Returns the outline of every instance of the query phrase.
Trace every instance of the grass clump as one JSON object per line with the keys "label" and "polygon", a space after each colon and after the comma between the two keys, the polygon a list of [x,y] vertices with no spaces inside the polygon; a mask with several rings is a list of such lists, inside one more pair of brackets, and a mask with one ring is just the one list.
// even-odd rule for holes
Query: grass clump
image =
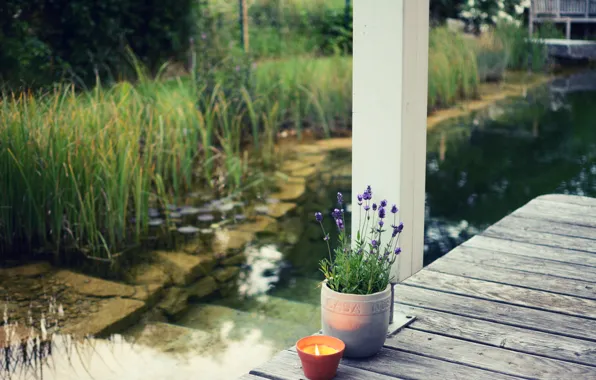
{"label": "grass clump", "polygon": [[80,251],[97,260],[112,260],[118,252],[142,243],[149,232],[149,207],[165,208],[166,204],[181,200],[192,188],[205,187],[225,195],[239,191],[262,179],[262,171],[275,166],[275,142],[279,127],[301,127],[305,124],[320,126],[327,132],[335,126],[349,124],[351,91],[351,61],[343,58],[330,58],[319,61],[294,60],[287,63],[268,62],[255,70],[251,87],[237,89],[233,92],[218,83],[209,89],[188,78],[166,81],[142,79],[135,87],[126,81],[107,89],[99,85],[91,91],[78,93],[70,86],[58,86],[53,91],[37,94],[4,93],[0,99],[0,206],[0,257],[36,249],[53,253],[57,261]]}
{"label": "grass clump", "polygon": [[470,48],[469,43],[461,33],[453,32],[443,27],[431,29],[429,39],[429,67],[428,90],[428,106],[429,110],[441,107],[447,107],[454,104],[460,99],[473,97],[477,94],[479,81],[476,57],[474,50]]}

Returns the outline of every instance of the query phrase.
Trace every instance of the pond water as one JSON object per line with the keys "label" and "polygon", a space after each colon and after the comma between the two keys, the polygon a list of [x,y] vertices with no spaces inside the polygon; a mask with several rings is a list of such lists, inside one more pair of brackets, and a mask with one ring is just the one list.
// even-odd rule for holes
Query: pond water
{"label": "pond water", "polygon": [[[336,151],[308,186],[306,194],[296,210],[281,221],[281,233],[274,235],[262,235],[245,249],[246,261],[234,287],[223,297],[204,304],[194,304],[175,321],[139,323],[121,336],[76,344],[63,337],[58,338],[51,365],[42,378],[71,379],[232,379],[245,373],[302,337],[320,329],[318,284],[322,278],[318,270],[318,261],[328,254],[319,227],[311,218],[315,211],[330,212],[338,191],[343,192],[345,199],[351,199],[351,160],[349,151]],[[592,111],[596,104],[596,92],[585,91],[565,94],[548,85],[529,92],[525,97],[508,99],[464,118],[450,120],[429,130],[426,187],[425,260],[427,264],[535,197],[547,193],[563,193],[596,196],[596,130]]]}

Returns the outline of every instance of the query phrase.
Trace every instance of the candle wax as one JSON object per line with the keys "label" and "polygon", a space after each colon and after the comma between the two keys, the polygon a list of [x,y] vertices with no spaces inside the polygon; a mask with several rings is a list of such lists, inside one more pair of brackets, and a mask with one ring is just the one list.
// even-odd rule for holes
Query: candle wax
{"label": "candle wax", "polygon": [[314,344],[316,345],[311,345],[304,348],[303,350],[304,352],[309,354],[318,356],[329,355],[337,353],[339,351],[336,349],[323,344]]}

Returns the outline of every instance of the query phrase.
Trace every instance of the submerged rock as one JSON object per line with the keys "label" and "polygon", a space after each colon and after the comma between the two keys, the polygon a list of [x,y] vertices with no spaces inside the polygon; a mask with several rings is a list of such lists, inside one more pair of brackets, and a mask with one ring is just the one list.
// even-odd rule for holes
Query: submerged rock
{"label": "submerged rock", "polygon": [[271,198],[276,198],[283,201],[289,201],[297,199],[301,197],[305,193],[306,189],[306,183],[304,178],[297,178],[293,177],[286,180],[280,180],[276,183],[280,190],[278,192],[271,194]]}
{"label": "submerged rock", "polygon": [[175,317],[187,308],[188,304],[188,292],[184,289],[177,287],[172,287],[167,289],[164,297],[162,301],[158,304],[157,308],[161,310],[169,317]]}
{"label": "submerged rock", "polygon": [[245,231],[235,230],[219,230],[215,232],[215,236],[212,247],[212,251],[216,253],[224,253],[229,250],[233,250],[242,248],[254,239],[254,233],[249,232]]}
{"label": "submerged rock", "polygon": [[272,217],[276,218],[280,218],[284,216],[288,213],[293,210],[297,207],[296,203],[282,202],[270,205],[267,214]]}
{"label": "submerged rock", "polygon": [[226,282],[235,277],[240,272],[240,268],[235,266],[229,266],[224,268],[220,268],[214,271],[213,275],[218,282]]}
{"label": "submerged rock", "polygon": [[237,221],[242,221],[246,219],[246,215],[242,214],[238,214],[234,215],[234,220]]}
{"label": "submerged rock", "polygon": [[208,276],[192,284],[186,289],[188,293],[190,299],[201,299],[207,297],[212,294],[219,289],[217,282],[212,276]]}
{"label": "submerged rock", "polygon": [[151,218],[156,218],[160,216],[160,214],[158,210],[154,208],[149,208],[148,211],[148,216]]}
{"label": "submerged rock", "polygon": [[100,301],[98,311],[88,314],[83,321],[75,325],[65,326],[62,330],[63,333],[79,336],[96,335],[105,335],[123,330],[138,320],[145,308],[145,303],[141,301],[132,299],[115,297],[117,298],[110,298]]}
{"label": "submerged rock", "polygon": [[154,253],[157,261],[161,262],[170,275],[174,284],[181,285],[187,285],[189,284],[198,278],[207,275],[213,269],[216,263],[215,259],[213,255],[192,255],[182,252],[176,252],[158,251]]}
{"label": "submerged rock", "polygon": [[242,224],[238,226],[238,230],[252,233],[269,232],[275,232],[277,225],[276,219],[266,216],[258,215],[255,219],[255,221]]}

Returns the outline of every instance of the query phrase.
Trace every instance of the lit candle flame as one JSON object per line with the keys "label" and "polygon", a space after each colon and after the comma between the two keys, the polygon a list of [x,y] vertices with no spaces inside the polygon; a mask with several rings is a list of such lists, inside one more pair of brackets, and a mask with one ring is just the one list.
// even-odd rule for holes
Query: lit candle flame
{"label": "lit candle flame", "polygon": [[315,344],[315,354],[316,356],[320,356],[320,352],[319,351],[318,346],[319,345]]}

